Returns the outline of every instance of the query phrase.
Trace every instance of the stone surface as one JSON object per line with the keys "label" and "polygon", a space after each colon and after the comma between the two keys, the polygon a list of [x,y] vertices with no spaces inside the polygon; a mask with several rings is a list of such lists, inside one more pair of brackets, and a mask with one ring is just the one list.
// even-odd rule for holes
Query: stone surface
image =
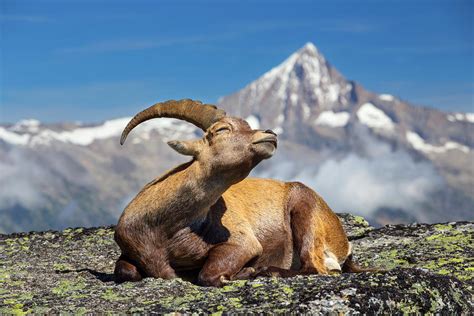
{"label": "stone surface", "polygon": [[113,276],[113,266],[120,252],[113,240],[113,227],[68,229],[60,232],[53,231],[0,235],[0,313],[47,313],[70,312],[74,313],[101,312],[191,312],[214,313],[241,312],[306,312],[371,313],[430,312],[473,313],[473,279],[474,275],[473,252],[474,224],[469,222],[429,225],[424,224],[388,226],[378,229],[371,228],[364,219],[346,214],[340,214],[348,234],[354,245],[355,256],[361,264],[387,268],[387,272],[379,273],[344,274],[339,276],[301,276],[287,279],[261,278],[255,280],[231,282],[223,288],[203,288],[178,279],[169,281],[148,278],[138,283],[115,284]]}

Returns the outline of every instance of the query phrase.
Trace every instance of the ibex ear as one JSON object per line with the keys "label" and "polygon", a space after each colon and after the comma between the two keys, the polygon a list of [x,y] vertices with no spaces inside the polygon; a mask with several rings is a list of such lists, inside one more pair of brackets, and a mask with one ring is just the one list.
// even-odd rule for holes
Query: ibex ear
{"label": "ibex ear", "polygon": [[184,155],[193,156],[197,156],[198,152],[199,152],[198,147],[198,141],[179,141],[175,140],[173,141],[168,141],[167,144],[173,149],[179,153]]}

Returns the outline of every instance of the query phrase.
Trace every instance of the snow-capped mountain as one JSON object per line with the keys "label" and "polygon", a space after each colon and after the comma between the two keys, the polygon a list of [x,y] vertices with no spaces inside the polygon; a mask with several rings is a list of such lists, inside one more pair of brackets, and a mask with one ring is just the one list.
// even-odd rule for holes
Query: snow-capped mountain
{"label": "snow-capped mountain", "polygon": [[474,146],[473,130],[474,113],[445,113],[432,109],[413,106],[389,94],[375,94],[368,91],[353,81],[347,80],[334,68],[326,60],[312,43],[308,43],[292,55],[280,65],[274,68],[238,92],[220,100],[219,104],[236,115],[246,117],[260,125],[271,126],[285,138],[297,141],[301,140],[298,127],[312,130],[316,134],[324,133],[324,129],[343,129],[352,124],[363,124],[374,133],[389,138],[395,138],[426,154],[457,149],[465,152]]}
{"label": "snow-capped mountain", "polygon": [[[239,91],[218,101],[229,114],[244,117],[255,128],[272,129],[279,134],[280,144],[275,156],[258,167],[253,174],[285,180],[299,180],[309,185],[322,195],[336,211],[348,211],[365,215],[377,223],[420,221],[438,221],[472,219],[474,206],[474,113],[444,113],[436,110],[411,105],[392,95],[371,93],[353,81],[347,80],[327,61],[313,44],[308,43],[282,63]],[[166,144],[166,140],[198,137],[202,133],[191,124],[171,119],[152,120],[142,124],[130,134],[130,138],[122,148],[119,144],[119,136],[130,117],[94,124],[71,123],[45,124],[31,119],[0,127],[0,232],[108,224],[115,223],[123,208],[144,184],[178,163],[188,159],[174,153]]]}
{"label": "snow-capped mountain", "polygon": [[273,129],[279,134],[279,138],[293,147],[297,145],[316,152],[301,154],[301,149],[292,149],[290,154],[280,149],[275,157],[267,165],[265,174],[286,179],[300,179],[312,184],[335,208],[359,212],[380,222],[390,222],[394,216],[401,220],[417,220],[428,221],[472,218],[474,207],[474,113],[446,113],[433,109],[412,105],[393,95],[372,93],[353,81],[347,80],[327,61],[313,44],[308,43],[282,63],[239,91],[220,100],[218,104],[232,114],[246,117],[256,126]]}
{"label": "snow-capped mountain", "polygon": [[[269,125],[274,126],[275,131],[280,134],[284,133],[286,127],[287,132],[293,130],[295,126],[314,121],[320,113],[326,111],[326,120],[322,119],[321,123],[328,123],[328,113],[341,112],[347,110],[354,100],[354,84],[342,77],[338,71],[331,67],[313,44],[309,43],[290,56],[285,62],[266,73],[261,77],[237,93],[221,99],[220,104],[225,106],[232,103],[232,112],[237,116],[250,117],[263,125]],[[330,121],[338,125],[348,120],[342,112],[341,115],[332,116]]]}
{"label": "snow-capped mountain", "polygon": [[24,120],[10,126],[0,126],[0,232],[8,232],[26,230],[43,230],[53,228],[58,229],[70,226],[95,226],[115,223],[123,208],[144,184],[179,162],[184,162],[186,158],[175,155],[165,142],[171,139],[187,139],[199,136],[197,128],[184,122],[171,119],[152,120],[141,125],[134,130],[125,146],[119,146],[120,133],[131,118],[130,117],[106,121],[100,124],[86,125],[75,123],[47,125],[34,120]]}

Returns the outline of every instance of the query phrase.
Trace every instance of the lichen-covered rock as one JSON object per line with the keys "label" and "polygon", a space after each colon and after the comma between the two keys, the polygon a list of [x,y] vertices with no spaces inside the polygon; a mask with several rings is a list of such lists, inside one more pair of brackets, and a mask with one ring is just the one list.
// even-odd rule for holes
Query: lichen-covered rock
{"label": "lichen-covered rock", "polygon": [[347,213],[339,213],[338,215],[342,222],[345,231],[349,239],[352,240],[360,238],[370,231],[374,229],[363,217],[359,216],[352,215]]}
{"label": "lichen-covered rock", "polygon": [[62,312],[85,313],[90,311],[99,312],[191,312],[214,313],[239,312],[300,312],[375,313],[428,312],[473,313],[472,297],[473,273],[473,242],[474,224],[466,222],[437,225],[400,225],[374,229],[367,224],[364,219],[346,214],[341,214],[346,229],[354,245],[354,252],[360,263],[391,269],[384,273],[345,274],[338,276],[301,276],[287,279],[261,278],[250,281],[235,281],[220,289],[200,287],[178,279],[169,281],[148,278],[138,283],[115,284],[113,274],[114,263],[120,253],[113,239],[113,228],[70,229],[60,232],[23,233],[0,236],[0,313],[55,313]]}
{"label": "lichen-covered rock", "polygon": [[472,288],[474,281],[474,222],[457,222],[455,223],[429,225],[425,224],[397,225],[390,225],[368,232],[363,238],[353,241],[355,255],[361,263],[389,269],[397,267],[415,267],[427,269],[438,274],[454,276],[463,281]]}

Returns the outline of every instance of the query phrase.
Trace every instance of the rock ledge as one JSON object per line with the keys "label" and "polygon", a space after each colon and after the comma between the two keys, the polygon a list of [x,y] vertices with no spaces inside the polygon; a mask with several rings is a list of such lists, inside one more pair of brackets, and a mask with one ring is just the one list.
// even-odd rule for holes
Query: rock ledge
{"label": "rock ledge", "polygon": [[354,245],[356,260],[362,264],[391,269],[385,273],[344,274],[339,276],[301,276],[289,279],[261,278],[255,280],[233,282],[221,289],[199,287],[179,279],[168,281],[148,278],[138,283],[115,284],[113,274],[114,263],[120,252],[113,240],[113,227],[67,229],[61,232],[51,231],[0,235],[0,314],[44,313],[133,312],[161,313],[176,312],[196,312],[200,313],[261,312],[285,313],[290,312],[383,313],[469,313],[473,313],[474,243],[474,222],[461,222],[429,225],[425,224],[393,225],[377,229],[371,228],[363,218],[346,214],[339,214]]}

